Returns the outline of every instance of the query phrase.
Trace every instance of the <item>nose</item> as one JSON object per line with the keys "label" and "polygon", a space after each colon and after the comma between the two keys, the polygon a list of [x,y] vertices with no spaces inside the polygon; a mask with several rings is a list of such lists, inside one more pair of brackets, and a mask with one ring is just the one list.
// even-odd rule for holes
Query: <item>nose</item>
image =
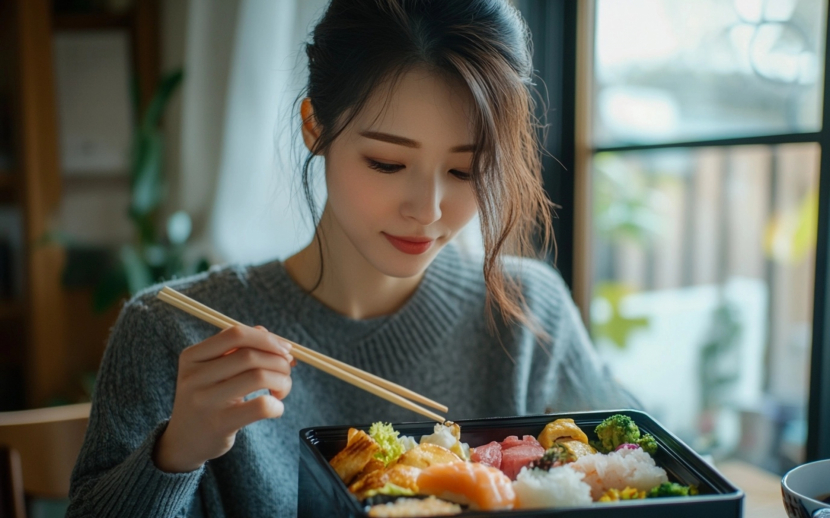
{"label": "nose", "polygon": [[401,208],[401,213],[405,218],[414,220],[422,226],[427,226],[439,220],[442,214],[441,209],[442,189],[437,175],[431,175],[428,179],[421,175],[413,175],[412,181],[408,183]]}

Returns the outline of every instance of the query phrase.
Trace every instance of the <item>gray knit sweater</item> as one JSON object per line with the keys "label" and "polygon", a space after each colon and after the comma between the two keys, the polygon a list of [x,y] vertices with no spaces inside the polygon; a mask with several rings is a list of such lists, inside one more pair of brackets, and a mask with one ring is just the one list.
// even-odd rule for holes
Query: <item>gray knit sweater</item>
{"label": "gray knit sweater", "polygon": [[[404,386],[448,405],[450,420],[554,411],[632,407],[634,402],[612,380],[595,353],[565,284],[551,267],[539,261],[510,259],[505,266],[510,275],[520,275],[527,303],[553,339],[542,348],[528,328],[501,326],[497,338],[488,331],[485,315],[485,292],[481,261],[465,257],[452,245],[441,252],[430,266],[412,298],[396,314],[356,321],[330,310],[295,284],[279,261],[249,266],[226,266],[168,284],[244,324],[261,325],[275,333]],[[293,387],[282,418],[259,421],[240,430],[232,450],[195,471],[176,475],[158,470],[151,459],[154,443],[165,427],[172,410],[177,372],[177,357],[183,349],[216,333],[217,329],[155,299],[158,286],[138,294],[125,305],[114,328],[100,368],[88,430],[71,481],[69,517],[285,517],[297,514],[298,430],[308,426],[362,424],[377,421],[416,421],[424,419],[301,363],[292,372]]]}

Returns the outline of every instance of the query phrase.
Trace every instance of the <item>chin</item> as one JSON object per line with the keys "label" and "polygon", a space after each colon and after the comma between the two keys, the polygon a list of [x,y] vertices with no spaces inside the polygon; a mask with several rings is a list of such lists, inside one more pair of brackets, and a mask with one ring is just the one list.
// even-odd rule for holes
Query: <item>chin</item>
{"label": "chin", "polygon": [[440,251],[443,245],[435,244],[431,249],[424,253],[419,255],[412,255],[403,253],[394,248],[381,254],[377,254],[376,258],[369,259],[370,261],[377,270],[390,277],[401,278],[411,278],[422,274],[435,258]]}

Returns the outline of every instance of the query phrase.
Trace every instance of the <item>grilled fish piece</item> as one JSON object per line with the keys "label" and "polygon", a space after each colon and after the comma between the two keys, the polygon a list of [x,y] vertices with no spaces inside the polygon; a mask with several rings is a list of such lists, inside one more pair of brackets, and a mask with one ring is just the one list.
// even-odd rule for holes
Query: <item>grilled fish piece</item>
{"label": "grilled fish piece", "polygon": [[418,492],[417,479],[421,471],[420,469],[410,466],[396,464],[388,468],[372,471],[349,486],[349,491],[353,493],[359,500],[363,500],[370,491],[380,489],[390,483],[402,488],[411,490],[414,494]]}
{"label": "grilled fish piece", "polygon": [[335,457],[331,459],[330,464],[344,483],[349,484],[373,459],[374,454],[380,450],[380,447],[375,440],[363,431],[352,428],[348,430],[348,438],[346,447],[338,453]]}
{"label": "grilled fish piece", "polygon": [[423,443],[418,446],[402,454],[395,465],[405,465],[420,468],[424,468],[438,464],[444,464],[454,462],[463,462],[460,457],[448,449],[438,445],[429,443]]}

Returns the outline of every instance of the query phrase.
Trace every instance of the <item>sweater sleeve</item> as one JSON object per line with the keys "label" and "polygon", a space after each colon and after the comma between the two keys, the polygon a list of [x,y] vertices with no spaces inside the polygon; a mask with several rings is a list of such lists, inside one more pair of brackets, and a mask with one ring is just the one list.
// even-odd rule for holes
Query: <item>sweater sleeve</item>
{"label": "sweater sleeve", "polygon": [[610,409],[639,409],[641,405],[632,394],[616,380],[592,343],[568,288],[561,276],[548,265],[534,262],[531,273],[535,282],[527,294],[527,300],[544,329],[550,336],[545,347],[536,347],[533,353],[534,359],[528,392],[528,409],[535,412],[555,412]]}
{"label": "sweater sleeve", "polygon": [[125,305],[113,329],[100,369],[93,396],[91,414],[83,445],[72,474],[70,489],[70,504],[66,517],[144,517],[171,518],[184,516],[196,493],[205,466],[188,473],[166,473],[157,468],[152,459],[154,444],[165,428],[171,412],[177,374],[178,356],[164,339],[175,334],[174,326],[167,326],[151,311],[149,302],[137,297]]}

